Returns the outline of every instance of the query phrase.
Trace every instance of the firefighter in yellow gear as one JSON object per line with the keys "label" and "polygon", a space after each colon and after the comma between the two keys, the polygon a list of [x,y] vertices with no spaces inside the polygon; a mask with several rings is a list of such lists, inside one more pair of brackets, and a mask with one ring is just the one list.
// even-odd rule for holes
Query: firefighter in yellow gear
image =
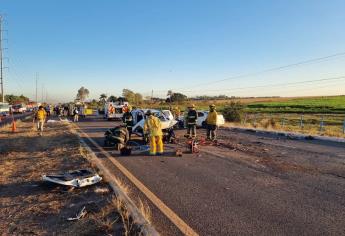
{"label": "firefighter in yellow gear", "polygon": [[46,119],[47,114],[43,107],[44,106],[39,106],[39,108],[35,115],[35,119],[37,123],[37,130],[38,130],[40,135],[42,135],[43,131],[44,124]]}
{"label": "firefighter in yellow gear", "polygon": [[147,117],[144,124],[144,133],[148,133],[149,134],[150,146],[150,155],[162,155],[163,153],[163,143],[162,138],[163,134],[161,124],[161,120],[160,122],[159,118],[155,117],[150,110],[146,112]]}
{"label": "firefighter in yellow gear", "polygon": [[210,108],[206,121],[207,125],[207,139],[209,140],[213,140],[213,142],[216,138],[217,123],[217,119],[218,115],[216,109],[216,108],[214,104],[213,104],[209,106]]}

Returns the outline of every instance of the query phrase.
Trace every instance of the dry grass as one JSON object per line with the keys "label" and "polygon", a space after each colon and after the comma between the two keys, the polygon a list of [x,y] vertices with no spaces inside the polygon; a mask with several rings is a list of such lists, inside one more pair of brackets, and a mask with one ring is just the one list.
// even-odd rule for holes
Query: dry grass
{"label": "dry grass", "polygon": [[142,215],[146,220],[148,222],[151,224],[152,222],[152,212],[150,208],[147,203],[145,203],[140,199],[138,200],[139,204],[139,210]]}
{"label": "dry grass", "polygon": [[319,124],[304,124],[302,128],[297,124],[286,124],[282,125],[281,123],[276,120],[272,118],[263,118],[256,122],[244,123],[246,124],[241,123],[227,122],[224,127],[234,127],[251,128],[255,128],[268,130],[275,131],[283,131],[290,132],[299,133],[307,135],[317,135],[335,137],[345,138],[345,135],[341,126],[337,126],[325,125],[321,132]]}

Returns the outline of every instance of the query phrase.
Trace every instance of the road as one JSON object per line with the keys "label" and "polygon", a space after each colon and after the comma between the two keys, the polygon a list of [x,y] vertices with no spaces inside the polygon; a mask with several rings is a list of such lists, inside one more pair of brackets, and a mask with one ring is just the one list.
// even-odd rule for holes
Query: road
{"label": "road", "polygon": [[[292,140],[282,137],[263,135],[245,131],[219,130],[219,146],[201,146],[202,153],[196,154],[185,154],[181,157],[176,157],[172,154],[177,146],[168,145],[165,156],[159,157],[151,157],[144,154],[139,154],[126,157],[120,156],[115,150],[97,147],[88,140],[85,140],[111,171],[130,188],[130,196],[135,202],[139,198],[148,204],[152,211],[152,222],[155,228],[163,235],[183,235],[180,229],[159,209],[111,162],[109,158],[102,155],[101,150],[108,152],[112,158],[120,163],[191,228],[198,234],[203,235],[345,235],[345,145],[311,140]],[[97,117],[90,117],[78,123],[80,129],[84,132],[95,142],[102,146],[104,130],[119,124],[115,122],[105,121]],[[180,137],[184,131],[178,131]],[[200,134],[205,130],[198,130]],[[179,142],[184,143],[182,137]]]}

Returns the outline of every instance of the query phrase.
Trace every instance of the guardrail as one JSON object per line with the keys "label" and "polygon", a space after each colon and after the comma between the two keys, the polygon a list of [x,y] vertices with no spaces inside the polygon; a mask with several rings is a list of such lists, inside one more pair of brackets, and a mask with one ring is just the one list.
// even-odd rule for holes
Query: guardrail
{"label": "guardrail", "polygon": [[15,116],[12,117],[12,115],[8,116],[7,116],[4,118],[3,116],[0,122],[0,127],[3,127],[9,124],[11,124],[14,118],[15,121],[19,120],[23,120],[32,115],[34,113],[30,112],[28,112],[23,114]]}

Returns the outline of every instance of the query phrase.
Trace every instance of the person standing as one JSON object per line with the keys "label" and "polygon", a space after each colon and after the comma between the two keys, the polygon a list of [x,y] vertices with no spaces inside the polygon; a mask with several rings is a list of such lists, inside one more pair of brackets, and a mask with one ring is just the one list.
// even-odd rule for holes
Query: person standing
{"label": "person standing", "polygon": [[187,135],[185,135],[189,138],[193,138],[193,140],[196,136],[196,124],[198,116],[197,111],[195,109],[195,105],[193,104],[188,107],[188,110],[189,108],[186,119],[187,129]]}
{"label": "person standing", "polygon": [[213,104],[209,106],[210,108],[206,121],[207,125],[207,140],[212,140],[212,141],[216,140],[217,121],[218,114],[217,114],[215,105]]}
{"label": "person standing", "polygon": [[79,112],[77,107],[75,107],[73,111],[74,122],[78,122],[79,120]]}
{"label": "person standing", "polygon": [[39,106],[39,108],[35,115],[35,119],[37,123],[37,127],[38,133],[41,137],[43,133],[43,129],[47,114],[43,106]]}
{"label": "person standing", "polygon": [[[162,135],[163,137],[161,122],[158,118],[154,116],[150,110],[149,109],[146,113],[147,117],[144,124],[144,132],[149,134],[150,146],[150,155],[163,155],[163,146]],[[158,148],[158,152],[156,152],[157,150]]]}
{"label": "person standing", "polygon": [[133,121],[133,117],[131,113],[131,108],[132,107],[128,106],[126,114],[125,112],[122,118],[123,122],[126,126],[127,129],[129,133],[129,135],[130,137],[132,133]]}

